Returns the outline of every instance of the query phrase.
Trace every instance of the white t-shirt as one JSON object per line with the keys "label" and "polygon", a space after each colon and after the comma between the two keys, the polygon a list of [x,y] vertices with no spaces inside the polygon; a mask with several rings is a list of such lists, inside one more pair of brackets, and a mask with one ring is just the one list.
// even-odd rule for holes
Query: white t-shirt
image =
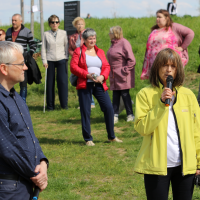
{"label": "white t-shirt", "polygon": [[175,97],[173,95],[172,100],[170,103],[169,110],[168,122],[167,137],[167,167],[175,167],[181,165],[181,160],[180,147],[178,135],[176,127],[176,125],[172,108],[173,106],[174,101]]}
{"label": "white t-shirt", "polygon": [[[86,57],[86,63],[88,68],[88,72],[89,74],[93,73],[98,76],[100,76],[102,66],[102,62],[100,58],[97,56],[90,56],[86,54],[85,53]],[[87,82],[93,82],[92,80],[88,79]]]}
{"label": "white t-shirt", "polygon": [[175,3],[171,3],[169,6],[169,14],[175,15],[176,13],[177,15],[177,4]]}

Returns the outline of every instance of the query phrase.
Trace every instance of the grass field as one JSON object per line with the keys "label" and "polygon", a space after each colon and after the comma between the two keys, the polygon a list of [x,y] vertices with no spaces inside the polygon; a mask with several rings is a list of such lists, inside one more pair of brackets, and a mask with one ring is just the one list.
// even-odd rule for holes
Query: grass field
{"label": "grass field", "polygon": [[[91,118],[91,128],[95,146],[93,147],[87,147],[82,137],[81,128],[81,120],[80,111],[77,109],[78,105],[78,98],[75,88],[69,84],[69,110],[62,110],[60,107],[56,88],[56,111],[43,113],[44,75],[44,71],[40,57],[37,61],[42,72],[42,84],[28,86],[28,93],[27,102],[31,115],[35,133],[39,140],[43,150],[50,162],[50,166],[48,171],[49,181],[47,189],[40,194],[40,200],[62,200],[73,199],[77,200],[82,199],[94,200],[99,199],[119,200],[120,199],[133,199],[142,200],[146,199],[142,175],[137,174],[133,172],[134,163],[141,145],[142,138],[134,129],[134,123],[126,123],[126,113],[124,110],[119,117],[119,123],[115,125],[115,135],[124,141],[120,144],[112,144],[106,143],[107,138],[103,115],[95,98],[96,108],[92,109]],[[106,53],[110,47],[109,32],[109,28],[116,25],[120,25],[123,29],[124,36],[131,43],[134,54],[136,58],[136,87],[130,91],[133,102],[137,93],[140,89],[148,85],[148,81],[141,81],[140,78],[144,56],[146,43],[150,31],[150,27],[155,24],[155,17],[149,18],[140,18],[92,19],[86,20],[86,27],[90,27],[95,29],[97,33],[97,43],[98,47],[103,49]],[[185,68],[186,75],[185,86],[188,87],[197,95],[200,76],[196,73],[200,60],[198,53],[200,41],[200,17],[195,17],[185,16],[183,17],[174,17],[173,20],[190,28],[195,31],[195,37],[188,49],[190,60],[188,64]],[[40,39],[39,30],[39,24],[35,22],[35,37]],[[193,200],[200,199],[200,190],[195,188]],[[64,22],[62,21],[59,28],[64,29]],[[45,22],[45,31],[50,29]],[[172,199],[171,189],[168,199]],[[26,27],[30,28],[30,24],[25,24]],[[18,92],[19,86],[15,85]],[[112,100],[111,90],[109,94]],[[136,106],[133,106],[134,111]],[[2,27],[7,29],[9,27]]]}

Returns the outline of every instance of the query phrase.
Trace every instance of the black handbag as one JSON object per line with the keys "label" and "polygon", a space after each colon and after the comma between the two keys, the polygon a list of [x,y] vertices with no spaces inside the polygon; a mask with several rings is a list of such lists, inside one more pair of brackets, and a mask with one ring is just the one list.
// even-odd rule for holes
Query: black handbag
{"label": "black handbag", "polygon": [[194,185],[196,185],[196,187],[200,186],[200,175],[195,175],[194,180]]}
{"label": "black handbag", "polygon": [[[77,86],[77,82],[78,78],[77,76],[71,73],[70,78],[69,79],[72,86],[76,87]],[[81,47],[80,50],[80,52],[79,61],[81,56],[82,51]]]}

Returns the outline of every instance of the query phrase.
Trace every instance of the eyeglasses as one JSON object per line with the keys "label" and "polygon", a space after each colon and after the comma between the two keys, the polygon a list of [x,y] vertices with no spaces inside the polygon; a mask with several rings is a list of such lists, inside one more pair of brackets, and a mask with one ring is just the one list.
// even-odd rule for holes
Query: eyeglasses
{"label": "eyeglasses", "polygon": [[56,23],[57,24],[60,22],[58,21],[52,21],[49,23],[54,24]]}
{"label": "eyeglasses", "polygon": [[22,70],[25,64],[25,62],[24,62],[20,64],[17,64],[5,63],[5,65],[12,65],[17,66],[21,66],[21,68]]}

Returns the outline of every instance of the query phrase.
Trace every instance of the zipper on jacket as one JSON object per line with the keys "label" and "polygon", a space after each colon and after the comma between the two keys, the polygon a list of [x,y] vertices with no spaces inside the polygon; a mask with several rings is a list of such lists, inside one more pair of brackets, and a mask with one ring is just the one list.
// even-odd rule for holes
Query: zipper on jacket
{"label": "zipper on jacket", "polygon": [[152,135],[151,133],[151,138],[150,147],[152,143],[152,141],[153,133]]}
{"label": "zipper on jacket", "polygon": [[194,123],[196,123],[196,114],[194,112]]}
{"label": "zipper on jacket", "polygon": [[178,92],[175,87],[176,93],[176,97],[173,105],[172,108],[173,113],[175,121],[176,128],[178,136],[180,149],[181,158],[181,162],[182,176],[184,176],[183,169],[183,156],[182,149],[181,145],[180,136],[179,130],[176,117],[173,106],[174,106],[177,100],[178,94]]}
{"label": "zipper on jacket", "polygon": [[176,128],[178,136],[180,149],[181,158],[181,162],[182,176],[184,176],[183,171],[183,156],[181,144],[180,138],[180,134],[179,131],[176,117],[173,107],[172,108],[175,121]]}

